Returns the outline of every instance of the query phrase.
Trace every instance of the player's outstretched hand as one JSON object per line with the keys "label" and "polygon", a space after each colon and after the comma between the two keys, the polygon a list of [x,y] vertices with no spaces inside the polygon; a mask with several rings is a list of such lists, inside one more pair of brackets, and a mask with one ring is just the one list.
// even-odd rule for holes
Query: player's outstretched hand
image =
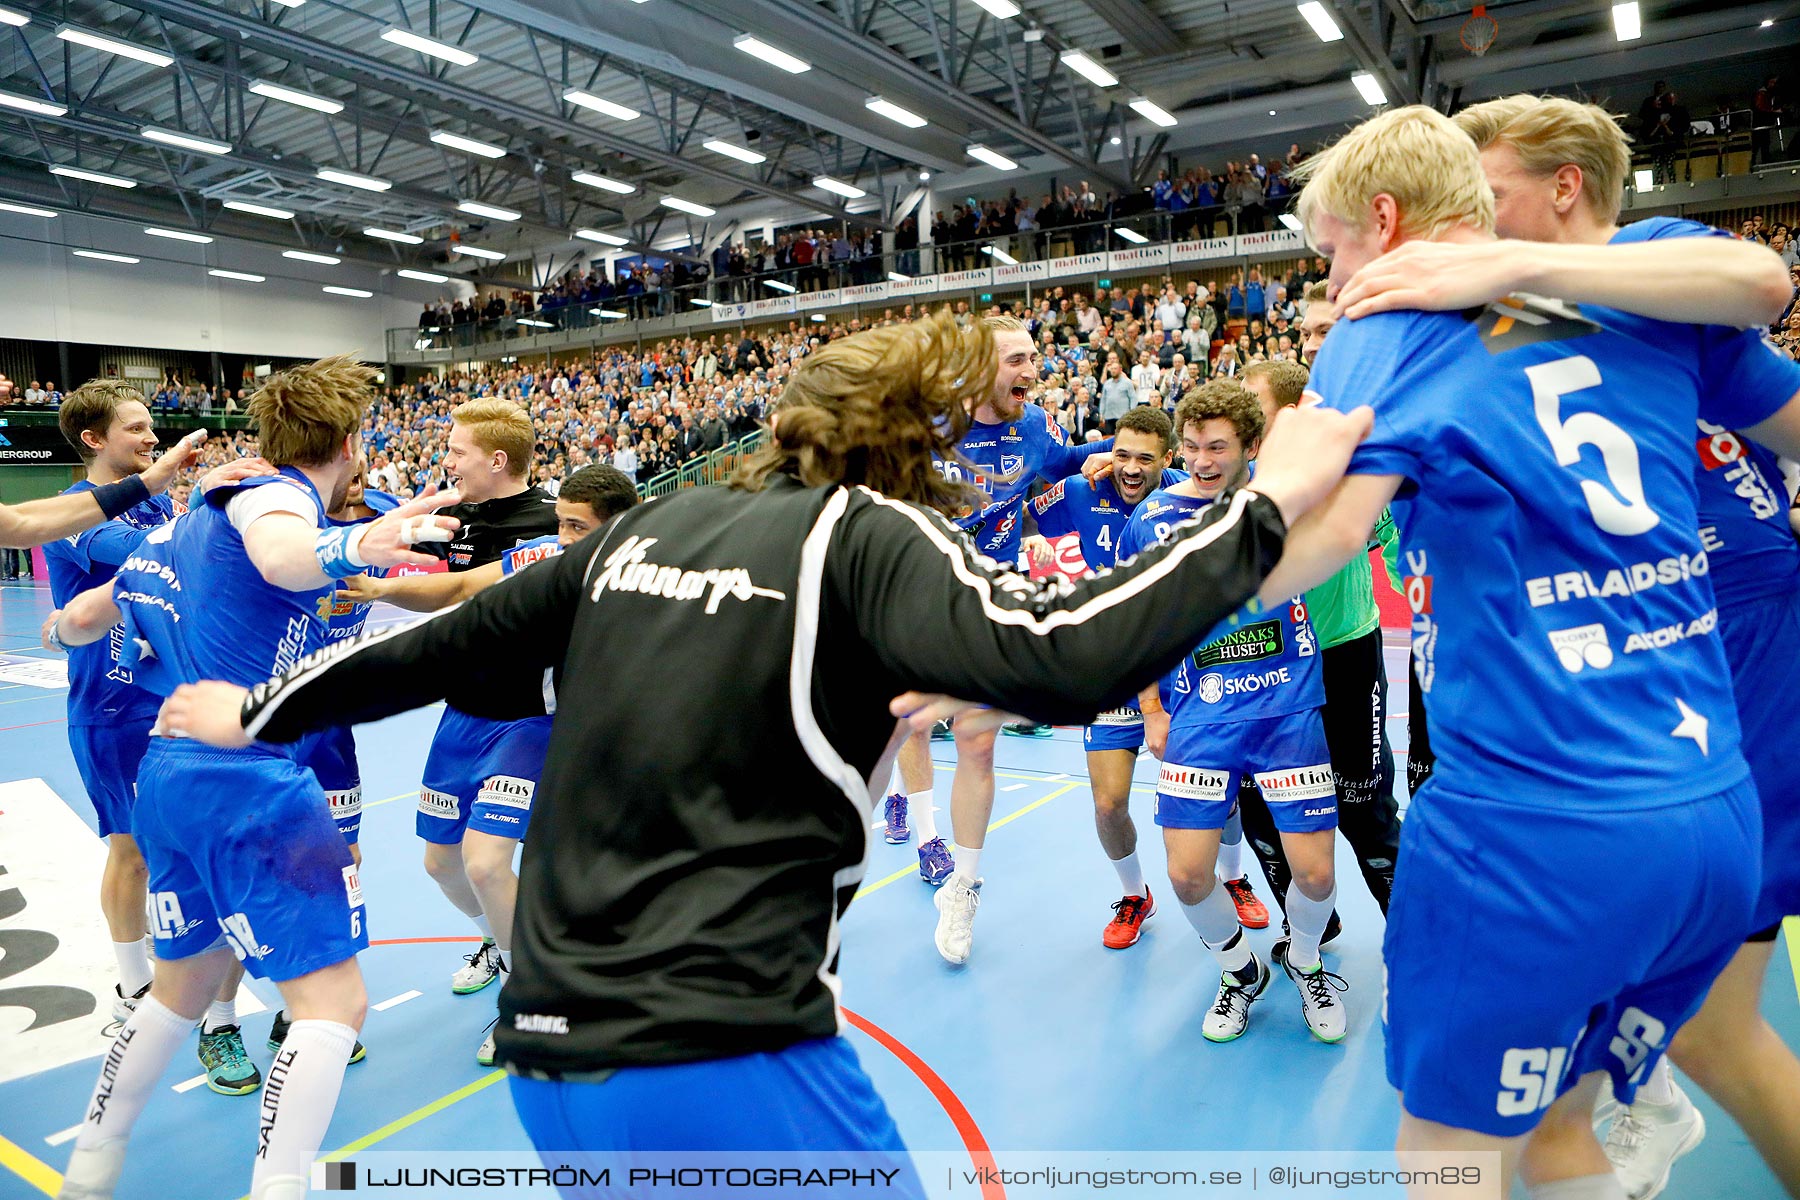
{"label": "player's outstretched hand", "polygon": [[1158,761],[1163,759],[1172,723],[1171,719],[1166,710],[1156,710],[1143,712],[1144,719],[1146,746]]}
{"label": "player's outstretched hand", "polygon": [[158,717],[157,729],[166,736],[185,736],[219,748],[242,748],[250,745],[252,740],[242,726],[242,710],[248,691],[244,687],[217,681],[203,681],[198,683],[182,685],[164,702]]}
{"label": "player's outstretched hand", "polygon": [[1526,257],[1521,243],[1512,240],[1469,243],[1410,241],[1362,267],[1340,291],[1335,301],[1340,315],[1351,320],[1390,310],[1452,311],[1482,306],[1506,296],[1519,286],[1520,268]]}
{"label": "player's outstretched hand", "polygon": [[373,603],[385,597],[389,584],[388,579],[356,573],[339,582],[333,598],[336,603],[368,604]]}
{"label": "player's outstretched hand", "polygon": [[266,460],[259,457],[238,459],[215,468],[198,479],[197,490],[203,495],[214,489],[238,483],[250,478],[278,474],[277,470]]}
{"label": "player's outstretched hand", "polygon": [[460,503],[460,494],[454,490],[442,492],[431,489],[416,499],[394,508],[367,527],[359,546],[360,557],[371,565],[384,568],[402,564],[427,565],[440,560],[409,548],[417,543],[449,541],[461,522],[454,518],[435,515],[435,510]]}
{"label": "player's outstretched hand", "polygon": [[1048,540],[1040,535],[1031,535],[1022,540],[1021,547],[1032,563],[1040,569],[1049,567],[1055,561],[1055,549]]}
{"label": "player's outstretched hand", "polygon": [[889,702],[891,714],[907,723],[913,733],[928,736],[936,723],[955,717],[960,732],[981,732],[998,729],[1004,724],[1022,721],[1021,717],[974,702],[935,693],[915,692],[903,693]]}
{"label": "player's outstretched hand", "polygon": [[179,471],[199,463],[200,448],[207,439],[209,433],[203,428],[195,430],[184,436],[142,473],[140,477],[151,494],[160,494],[170,486]]}
{"label": "player's outstretched hand", "polygon": [[1313,403],[1281,409],[1266,434],[1257,459],[1257,472],[1250,489],[1274,500],[1290,528],[1302,515],[1325,500],[1342,477],[1353,452],[1372,429],[1374,410],[1364,405],[1345,414]]}

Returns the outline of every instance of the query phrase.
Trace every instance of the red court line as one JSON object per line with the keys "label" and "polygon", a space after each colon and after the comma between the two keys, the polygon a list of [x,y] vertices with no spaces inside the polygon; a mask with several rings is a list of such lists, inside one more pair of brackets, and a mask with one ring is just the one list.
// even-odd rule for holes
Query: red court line
{"label": "red court line", "polygon": [[67,717],[2,727],[0,727],[0,732],[5,732],[15,730],[65,722]]}
{"label": "red court line", "polygon": [[369,943],[371,947],[378,946],[409,944],[479,942],[483,940],[480,936],[463,936],[424,937],[410,938],[373,940]]}
{"label": "red court line", "polygon": [[[949,1116],[978,1170],[997,1171],[997,1166],[989,1146],[970,1112],[946,1082],[920,1057],[887,1031],[848,1009],[841,1009],[846,1019],[857,1028],[874,1039],[903,1063],[920,1079]],[[982,1200],[1005,1200],[1005,1186],[996,1180],[982,1183]]]}

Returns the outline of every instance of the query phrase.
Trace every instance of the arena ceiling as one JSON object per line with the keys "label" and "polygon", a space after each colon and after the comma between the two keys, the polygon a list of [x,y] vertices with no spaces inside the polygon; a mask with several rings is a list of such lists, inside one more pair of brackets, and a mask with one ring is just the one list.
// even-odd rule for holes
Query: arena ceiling
{"label": "arena ceiling", "polygon": [[[1351,77],[1369,75],[1387,102],[1453,103],[1524,89],[1605,91],[1612,82],[1779,51],[1800,41],[1800,1],[1643,3],[1641,37],[1619,41],[1608,0],[1506,0],[1486,6],[1498,36],[1483,58],[1461,44],[1472,6],[1457,0],[1317,0],[1342,37],[1326,42],[1292,0],[206,0],[0,0],[0,200],[90,213],[390,266],[492,278],[510,274],[500,261],[451,251],[453,244],[544,263],[615,249],[698,252],[736,229],[820,215],[888,227],[930,187],[992,196],[1017,179],[1090,179],[1099,189],[1139,186],[1175,153],[1188,160],[1327,135],[1373,110]],[[779,66],[740,47],[746,36],[801,61]],[[130,189],[49,170],[54,165],[135,183]],[[1012,173],[972,158],[971,145],[1019,165]],[[911,115],[908,124],[869,104],[877,98]]]}

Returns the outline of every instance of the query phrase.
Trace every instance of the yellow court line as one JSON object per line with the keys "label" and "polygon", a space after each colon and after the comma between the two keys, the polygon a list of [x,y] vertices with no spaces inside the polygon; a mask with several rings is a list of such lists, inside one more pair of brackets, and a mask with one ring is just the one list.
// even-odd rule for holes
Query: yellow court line
{"label": "yellow court line", "polygon": [[58,1172],[3,1136],[0,1136],[0,1164],[46,1195],[53,1197],[57,1195],[61,1187],[62,1177]]}
{"label": "yellow court line", "polygon": [[[991,832],[1019,817],[1079,787],[1079,783],[1072,782],[989,824],[986,831]],[[917,866],[908,866],[860,889],[854,894],[853,899],[860,899],[910,875],[917,875]]]}
{"label": "yellow court line", "polygon": [[362,807],[370,808],[402,799],[419,795],[417,788],[382,799],[368,802]]}

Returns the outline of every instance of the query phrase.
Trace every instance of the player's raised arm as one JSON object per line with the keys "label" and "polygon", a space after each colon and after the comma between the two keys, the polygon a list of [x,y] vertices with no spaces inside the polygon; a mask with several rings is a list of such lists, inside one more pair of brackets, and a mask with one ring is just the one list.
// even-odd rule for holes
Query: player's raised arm
{"label": "player's raised arm", "polygon": [[204,429],[189,433],[140,474],[82,492],[73,492],[12,505],[0,505],[0,548],[27,549],[71,536],[120,514],[166,489],[177,471],[194,457],[207,435]]}

